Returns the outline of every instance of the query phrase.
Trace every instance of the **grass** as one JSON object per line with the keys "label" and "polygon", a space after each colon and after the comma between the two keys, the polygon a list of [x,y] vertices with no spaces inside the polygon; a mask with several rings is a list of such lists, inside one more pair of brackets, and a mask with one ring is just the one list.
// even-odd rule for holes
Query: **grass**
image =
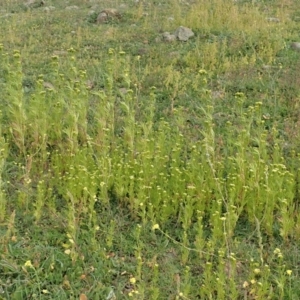
{"label": "grass", "polygon": [[[70,0],[66,6],[62,1],[50,0],[44,5],[30,8],[18,1],[2,1],[0,5],[1,16],[0,97],[1,120],[0,135],[0,299],[299,299],[299,162],[299,53],[290,48],[290,43],[298,40],[298,17],[300,6],[296,1],[188,1],[138,2],[102,1],[101,5],[90,1]],[[158,39],[163,31],[173,32],[181,25],[191,28],[196,36],[186,42],[166,43]],[[111,18],[104,24],[94,24],[95,12],[109,7],[117,8],[122,13],[122,20]],[[280,22],[269,22],[270,17],[279,18]],[[77,4],[78,9],[64,9]],[[45,6],[56,8],[47,12]]]}

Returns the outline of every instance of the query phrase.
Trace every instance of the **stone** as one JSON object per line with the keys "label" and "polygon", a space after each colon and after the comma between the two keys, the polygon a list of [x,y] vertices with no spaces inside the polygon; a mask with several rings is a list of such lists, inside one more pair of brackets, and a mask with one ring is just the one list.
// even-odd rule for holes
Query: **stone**
{"label": "stone", "polygon": [[275,17],[270,17],[265,19],[268,21],[271,22],[279,23],[280,21],[280,19]]}
{"label": "stone", "polygon": [[67,51],[63,50],[55,50],[54,52],[53,50],[53,55],[56,56],[65,56],[69,53]]}
{"label": "stone", "polygon": [[2,15],[1,14],[1,18],[8,18],[14,15],[11,13],[6,13]]}
{"label": "stone", "polygon": [[87,80],[86,83],[86,88],[89,90],[93,89],[95,86],[95,82],[91,80]]}
{"label": "stone", "polygon": [[26,7],[31,8],[38,8],[44,5],[45,3],[44,1],[38,0],[30,0],[26,2],[25,5]]}
{"label": "stone", "polygon": [[295,42],[291,43],[291,48],[296,51],[300,51],[300,42]]}
{"label": "stone", "polygon": [[47,12],[49,12],[55,9],[55,7],[53,6],[46,6],[48,7],[44,7],[43,10]]}
{"label": "stone", "polygon": [[194,32],[189,28],[182,26],[181,26],[176,30],[174,35],[179,39],[177,40],[183,41],[187,41],[189,38],[194,36]]}
{"label": "stone", "polygon": [[121,19],[121,14],[115,9],[103,9],[99,14],[97,18],[97,23],[104,23],[110,20],[110,19],[114,19],[118,20]]}
{"label": "stone", "polygon": [[80,8],[78,6],[74,5],[70,6],[68,6],[64,9],[69,10],[77,10]]}
{"label": "stone", "polygon": [[169,42],[177,41],[176,40],[176,36],[173,34],[168,33],[170,32],[164,32],[162,35],[164,41]]}
{"label": "stone", "polygon": [[101,14],[100,12],[97,18],[97,23],[104,23],[108,20],[108,16],[105,12],[101,12]]}
{"label": "stone", "polygon": [[55,89],[52,83],[48,82],[43,82],[43,85],[45,89],[51,90],[55,90]]}

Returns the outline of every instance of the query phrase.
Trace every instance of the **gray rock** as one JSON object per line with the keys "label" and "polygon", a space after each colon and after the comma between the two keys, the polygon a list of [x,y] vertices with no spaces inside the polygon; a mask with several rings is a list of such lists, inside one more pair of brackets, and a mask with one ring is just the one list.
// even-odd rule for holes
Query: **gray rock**
{"label": "gray rock", "polygon": [[168,42],[172,42],[176,40],[176,36],[173,34],[168,33],[170,32],[164,32],[162,35],[164,41]]}
{"label": "gray rock", "polygon": [[293,50],[300,51],[300,42],[293,42],[292,44],[291,42],[291,47]]}
{"label": "gray rock", "polygon": [[99,14],[97,18],[97,23],[104,23],[111,19],[115,19],[117,20],[121,19],[121,14],[115,9],[103,9]]}
{"label": "gray rock", "polygon": [[97,18],[97,23],[104,23],[108,20],[108,16],[105,12],[101,12],[101,14],[100,12]]}
{"label": "gray rock", "polygon": [[280,21],[280,19],[275,17],[270,17],[265,19],[268,21],[271,22],[279,23]]}
{"label": "gray rock", "polygon": [[70,6],[68,6],[64,9],[69,10],[77,10],[80,8],[78,6],[74,5]]}
{"label": "gray rock", "polygon": [[86,88],[89,90],[93,89],[95,86],[95,82],[91,80],[87,80],[86,83]]}
{"label": "gray rock", "polygon": [[48,82],[43,82],[44,89],[45,88],[49,90],[55,90],[54,85],[52,83]]}
{"label": "gray rock", "polygon": [[176,30],[174,35],[179,39],[177,40],[183,41],[187,41],[189,38],[194,36],[194,32],[190,29],[186,27],[182,26],[181,26]]}
{"label": "gray rock", "polygon": [[42,6],[46,3],[44,1],[40,0],[31,0],[27,1],[25,4],[24,2],[25,6],[27,6],[29,8],[37,8]]}
{"label": "gray rock", "polygon": [[46,6],[48,7],[44,7],[43,10],[47,12],[49,12],[55,9],[55,7],[53,6]]}
{"label": "gray rock", "polygon": [[65,56],[69,53],[67,51],[63,50],[55,50],[54,52],[53,50],[53,55],[56,56]]}
{"label": "gray rock", "polygon": [[6,13],[2,15],[1,14],[1,18],[8,18],[14,15],[11,13]]}

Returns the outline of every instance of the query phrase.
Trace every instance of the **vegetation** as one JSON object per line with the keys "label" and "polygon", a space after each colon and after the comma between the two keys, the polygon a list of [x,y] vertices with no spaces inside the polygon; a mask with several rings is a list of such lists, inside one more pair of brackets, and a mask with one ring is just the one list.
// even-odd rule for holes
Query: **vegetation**
{"label": "vegetation", "polygon": [[[5,0],[1,2],[0,107],[1,111],[0,134],[0,299],[298,299],[300,294],[299,241],[300,237],[299,186],[300,146],[299,53],[290,47],[290,43],[299,40],[299,26],[300,4],[296,1],[230,1],[220,0],[123,2],[103,0],[99,10],[110,7],[120,9],[121,19],[110,18],[105,24],[95,24],[96,12],[89,13],[94,3],[80,0],[69,1],[68,6],[77,5],[78,9],[65,9],[65,1],[49,0],[43,5],[30,7],[16,0]],[[166,43],[157,39],[163,31],[174,31],[181,25],[191,28],[196,36],[186,42]]]}

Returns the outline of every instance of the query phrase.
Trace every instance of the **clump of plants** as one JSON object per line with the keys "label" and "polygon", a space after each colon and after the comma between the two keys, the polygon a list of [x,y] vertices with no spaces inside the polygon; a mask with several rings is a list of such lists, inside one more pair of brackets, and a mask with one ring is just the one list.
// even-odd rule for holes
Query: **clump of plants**
{"label": "clump of plants", "polygon": [[[155,254],[155,245],[149,258],[146,241],[171,244],[179,269],[176,273],[177,297],[192,298],[197,295],[203,298],[216,297],[220,299],[237,298],[243,295],[260,298],[271,297],[274,293],[284,295],[291,292],[292,265],[287,267],[280,248],[268,249],[266,240],[288,243],[300,237],[297,227],[297,208],[294,203],[296,174],[287,169],[275,126],[268,131],[265,127],[261,101],[245,107],[246,95],[237,92],[232,110],[236,120],[228,121],[222,131],[215,131],[215,104],[208,86],[208,74],[204,69],[199,70],[190,89],[193,94],[198,96],[194,102],[198,127],[190,126],[184,107],[170,105],[169,118],[155,121],[156,90],[153,86],[146,96],[140,97],[136,85],[131,82],[130,58],[122,51],[109,50],[105,63],[103,88],[97,90],[89,89],[86,84],[87,72],[78,68],[75,50],[69,48],[68,69],[61,69],[60,58],[52,56],[51,79],[53,86],[44,85],[44,75],[38,75],[34,92],[25,96],[22,85],[23,75],[21,54],[16,50],[12,56],[2,53],[2,65],[6,71],[4,97],[5,101],[2,106],[2,155],[1,220],[6,220],[10,215],[2,250],[17,242],[15,216],[28,216],[27,225],[44,226],[44,222],[55,224],[57,217],[61,222],[60,229],[64,237],[58,253],[75,266],[86,262],[82,247],[83,239],[93,251],[101,249],[99,259],[122,254],[122,248],[116,248],[118,236],[116,221],[102,216],[114,211],[118,207],[129,214],[129,222],[134,225],[130,233],[133,245],[127,247],[134,259],[130,282],[132,287],[127,296],[136,297],[166,297],[165,291],[159,286],[160,268],[164,254]],[[39,293],[43,293],[37,275],[42,276],[42,262],[38,258],[33,266],[31,257],[23,266],[25,279],[34,276]],[[17,293],[18,281],[5,288],[6,294]],[[153,276],[150,289],[143,286],[144,279]],[[251,245],[252,251],[243,253],[243,242]],[[56,295],[50,284],[46,289],[47,293]],[[30,295],[31,286],[22,295]],[[48,272],[58,262],[55,258]],[[182,73],[180,80],[187,81]],[[142,116],[137,116],[136,111],[142,112]],[[149,259],[155,261],[149,266]],[[240,234],[244,229],[248,234]]]}

